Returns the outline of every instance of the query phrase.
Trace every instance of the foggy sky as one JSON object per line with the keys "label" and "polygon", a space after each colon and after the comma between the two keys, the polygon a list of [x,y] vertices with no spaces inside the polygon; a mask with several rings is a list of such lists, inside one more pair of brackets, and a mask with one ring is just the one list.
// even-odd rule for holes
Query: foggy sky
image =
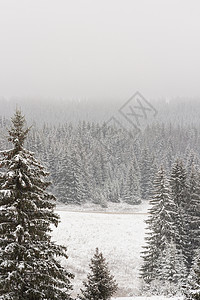
{"label": "foggy sky", "polygon": [[75,98],[111,98],[124,99],[129,98],[137,89],[147,97],[178,96],[200,96],[200,1],[196,0],[0,0],[0,96],[34,97]]}

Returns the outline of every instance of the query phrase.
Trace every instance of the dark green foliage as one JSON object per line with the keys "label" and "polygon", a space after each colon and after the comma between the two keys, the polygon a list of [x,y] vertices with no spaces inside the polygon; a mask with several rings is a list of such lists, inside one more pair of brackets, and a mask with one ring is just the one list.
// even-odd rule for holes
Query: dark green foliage
{"label": "dark green foliage", "polygon": [[96,250],[94,257],[91,260],[90,268],[91,272],[88,274],[87,278],[87,282],[83,283],[84,287],[84,291],[83,289],[81,289],[82,295],[78,297],[80,298],[78,299],[85,300],[106,300],[110,299],[112,295],[116,292],[117,288],[117,286],[116,281],[115,281],[113,276],[109,273],[107,262],[106,264],[105,259],[102,254],[103,253],[99,253],[99,251],[97,247]]}
{"label": "dark green foliage", "polygon": [[53,212],[55,205],[55,200],[54,196],[48,193],[47,189],[50,183],[44,180],[48,175],[43,166],[34,158],[34,154],[25,149],[23,146],[29,130],[25,128],[25,120],[20,111],[17,110],[12,120],[12,127],[9,131],[9,140],[13,145],[13,149],[1,152],[0,166],[3,170],[0,182],[0,295],[2,299],[36,300],[45,299],[71,299],[69,292],[71,288],[70,280],[73,276],[69,273],[61,266],[56,257],[62,257],[67,258],[66,247],[59,246],[52,242],[50,234],[51,230],[50,225],[58,226],[59,220],[58,215]]}

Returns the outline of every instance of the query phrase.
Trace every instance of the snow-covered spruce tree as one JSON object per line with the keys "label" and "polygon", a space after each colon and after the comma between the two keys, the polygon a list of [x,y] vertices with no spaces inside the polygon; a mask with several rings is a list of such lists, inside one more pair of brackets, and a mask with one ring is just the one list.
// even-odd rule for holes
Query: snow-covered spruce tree
{"label": "snow-covered spruce tree", "polygon": [[116,181],[114,182],[110,180],[107,184],[106,193],[106,197],[107,195],[108,202],[118,203],[120,202],[119,195],[119,187],[117,182]]}
{"label": "snow-covered spruce tree", "polygon": [[85,199],[84,198],[85,189],[83,189],[82,181],[81,180],[82,178],[80,162],[81,160],[78,154],[78,153],[79,152],[74,149],[70,150],[64,154],[61,167],[60,168],[60,172],[58,176],[58,182],[56,190],[57,192],[57,196],[61,201],[62,202],[69,204],[77,204],[79,205],[83,203]]}
{"label": "snow-covered spruce tree", "polygon": [[187,174],[185,168],[181,159],[177,159],[172,168],[170,180],[171,192],[171,197],[175,205],[174,223],[176,228],[176,232],[175,240],[176,248],[181,251],[187,263],[187,267],[189,268],[191,264],[190,246],[191,242],[190,239],[188,214],[187,210],[188,210],[190,198],[189,193],[189,188],[187,180]]}
{"label": "snow-covered spruce tree", "polygon": [[148,200],[150,198],[152,185],[153,172],[152,168],[153,164],[153,160],[148,149],[146,148],[144,148],[143,152],[142,150],[140,165],[140,185],[141,195],[142,199]]}
{"label": "snow-covered spruce tree", "polygon": [[188,152],[187,150],[185,154],[186,166],[187,172],[190,174],[191,173],[193,168],[195,167],[193,166],[197,166],[199,165],[199,161],[198,156],[193,150],[188,150]]}
{"label": "snow-covered spruce tree", "polygon": [[148,226],[148,230],[146,238],[146,245],[142,254],[143,260],[143,264],[141,270],[141,274],[143,279],[147,286],[155,279],[159,278],[159,274],[161,266],[160,263],[164,250],[166,250],[170,242],[174,240],[174,235],[175,229],[173,223],[173,217],[174,205],[170,197],[170,189],[168,180],[166,177],[163,167],[161,167],[157,174],[153,183],[152,199],[150,199],[150,204],[152,205],[149,211],[149,216],[146,222]]}
{"label": "snow-covered spruce tree", "polygon": [[71,299],[70,294],[71,287],[70,280],[73,276],[62,267],[56,257],[63,257],[67,258],[66,249],[65,247],[57,245],[51,241],[50,230],[50,224],[57,226],[59,221],[58,215],[53,212],[55,199],[53,195],[49,194],[46,190],[50,183],[43,179],[48,175],[43,166],[34,158],[33,153],[23,148],[29,129],[25,128],[25,120],[20,111],[16,110],[14,117],[12,119],[12,126],[9,132],[9,141],[13,143],[13,149],[0,152],[1,157],[0,166],[3,170],[0,183],[0,299],[24,300],[57,299]]}
{"label": "snow-covered spruce tree", "polygon": [[90,268],[91,272],[88,274],[87,278],[87,282],[83,282],[83,283],[85,290],[81,289],[82,296],[79,296],[79,299],[84,300],[106,300],[110,299],[112,295],[116,292],[117,288],[117,284],[110,272],[108,268],[108,264],[105,262],[105,258],[103,256],[101,252],[100,254],[98,248],[96,248],[96,251],[93,258],[91,260]]}
{"label": "snow-covered spruce tree", "polygon": [[71,191],[68,185],[71,180],[71,171],[70,158],[68,153],[67,150],[63,150],[64,153],[61,157],[59,164],[59,169],[57,177],[57,183],[55,189],[56,190],[55,194],[58,200],[64,203],[67,203],[68,199],[68,195],[69,195]]}
{"label": "snow-covered spruce tree", "polygon": [[149,292],[152,296],[152,294],[164,295],[169,297],[177,295],[182,295],[184,289],[186,285],[187,271],[185,264],[184,258],[181,252],[177,250],[175,244],[171,241],[168,246],[162,253],[158,264],[160,267],[158,270],[157,278],[151,282]]}
{"label": "snow-covered spruce tree", "polygon": [[125,184],[123,195],[123,201],[129,204],[134,205],[139,204],[141,203],[141,199],[140,190],[139,181],[135,173],[135,171],[133,168],[133,166],[131,166],[128,172]]}

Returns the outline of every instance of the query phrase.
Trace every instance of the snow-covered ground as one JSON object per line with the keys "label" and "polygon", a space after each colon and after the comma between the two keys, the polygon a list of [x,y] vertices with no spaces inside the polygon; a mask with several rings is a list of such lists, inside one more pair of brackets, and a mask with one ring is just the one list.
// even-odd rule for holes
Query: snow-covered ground
{"label": "snow-covered ground", "polygon": [[145,229],[144,218],[146,218],[147,205],[142,205],[140,208],[137,206],[129,208],[129,212],[125,213],[119,213],[119,209],[116,208],[112,214],[112,208],[107,209],[106,213],[102,212],[87,212],[92,209],[89,207],[82,211],[73,211],[78,208],[72,207],[67,212],[68,207],[57,207],[57,212],[61,218],[61,222],[58,227],[53,229],[53,239],[60,244],[67,246],[69,259],[63,263],[75,274],[74,287],[75,291],[78,291],[89,270],[88,266],[97,246],[109,263],[109,266],[119,285],[118,296],[132,296],[138,294],[139,286],[139,271],[141,263],[140,253],[144,242],[144,231]]}
{"label": "snow-covered ground", "polygon": [[[86,277],[89,270],[88,266],[93,255],[96,247],[98,247],[108,261],[111,272],[115,277],[119,285],[118,297],[122,297],[130,296],[127,298],[117,298],[117,300],[163,300],[168,298],[154,297],[131,297],[138,295],[140,286],[139,273],[141,262],[140,253],[144,244],[145,225],[144,220],[147,216],[148,205],[144,203],[140,206],[120,206],[112,205],[105,209],[97,207],[86,206],[82,207],[80,212],[80,207],[68,207],[61,205],[58,206],[56,211],[61,216],[61,222],[57,228],[54,228],[52,235],[54,240],[63,245],[67,246],[68,250],[69,259],[62,262],[76,277],[73,282],[75,293],[79,292],[82,282]],[[121,214],[120,210],[124,211]],[[173,299],[179,300],[180,298]]]}

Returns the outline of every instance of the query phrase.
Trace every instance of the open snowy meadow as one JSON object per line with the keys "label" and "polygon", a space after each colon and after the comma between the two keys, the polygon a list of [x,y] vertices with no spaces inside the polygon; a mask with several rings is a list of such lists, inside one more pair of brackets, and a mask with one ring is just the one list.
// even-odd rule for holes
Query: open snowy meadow
{"label": "open snowy meadow", "polygon": [[76,275],[73,283],[75,292],[79,292],[82,282],[86,277],[89,270],[88,266],[93,255],[96,247],[98,247],[108,261],[110,270],[115,277],[119,285],[118,296],[133,296],[138,295],[140,282],[139,281],[139,271],[141,263],[140,253],[144,244],[144,239],[145,225],[144,220],[147,216],[147,204],[140,207],[134,207],[130,213],[109,212],[111,211],[104,212],[68,211],[62,207],[56,209],[61,218],[61,222],[58,227],[53,229],[53,239],[60,244],[67,246],[68,250],[69,259],[64,262],[69,270]]}
{"label": "open snowy meadow", "polygon": [[[147,217],[148,204],[144,204],[130,208],[125,207],[123,213],[119,212],[116,207],[112,207],[106,211],[94,212],[94,208],[82,208],[82,211],[75,211],[74,207],[58,206],[56,211],[60,216],[61,222],[57,228],[52,231],[53,240],[60,244],[67,246],[68,250],[69,259],[62,262],[75,276],[73,283],[75,294],[79,293],[79,290],[82,285],[82,281],[85,280],[89,269],[90,260],[94,253],[96,247],[98,247],[108,261],[110,270],[117,280],[119,287],[118,292],[116,296],[121,297],[129,297],[127,298],[115,298],[118,300],[162,300],[161,297],[136,297],[139,293],[140,282],[139,277],[139,272],[142,261],[140,255],[144,243],[145,225],[144,221]],[[172,298],[176,300],[181,298]],[[124,208],[120,207],[121,211]]]}

